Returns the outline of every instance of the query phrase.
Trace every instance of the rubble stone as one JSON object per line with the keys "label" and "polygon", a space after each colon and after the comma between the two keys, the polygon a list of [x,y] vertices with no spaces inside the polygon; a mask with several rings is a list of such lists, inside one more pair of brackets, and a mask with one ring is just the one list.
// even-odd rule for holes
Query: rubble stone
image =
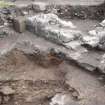
{"label": "rubble stone", "polygon": [[78,105],[80,104],[72,100],[70,96],[67,94],[56,94],[52,99],[50,103],[50,105]]}
{"label": "rubble stone", "polygon": [[103,55],[102,56],[100,60],[100,63],[99,63],[98,67],[100,71],[100,72],[105,73],[105,54]]}
{"label": "rubble stone", "polygon": [[83,42],[83,45],[86,44],[92,47],[93,48],[99,48],[101,50],[105,50],[105,20],[104,20],[98,25],[100,26],[98,26],[93,30],[89,31],[89,34],[87,36],[83,36],[82,38]]}
{"label": "rubble stone", "polygon": [[8,36],[8,33],[7,32],[2,30],[1,32],[0,30],[0,38],[5,38],[3,37]]}
{"label": "rubble stone", "polygon": [[82,42],[83,45],[88,45],[93,48],[98,46],[99,42],[99,38],[95,36],[84,36],[82,39],[83,44]]}
{"label": "rubble stone", "polygon": [[5,95],[11,95],[15,93],[15,91],[11,88],[8,86],[3,86],[0,90],[0,92],[4,94]]}

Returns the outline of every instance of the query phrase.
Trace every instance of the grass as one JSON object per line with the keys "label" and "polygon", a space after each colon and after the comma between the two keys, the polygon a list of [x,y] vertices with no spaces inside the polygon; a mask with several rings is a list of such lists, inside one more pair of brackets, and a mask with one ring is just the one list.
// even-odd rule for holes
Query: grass
{"label": "grass", "polygon": [[2,0],[0,0],[0,8],[6,8],[12,6],[14,6],[14,4],[9,2],[6,2]]}

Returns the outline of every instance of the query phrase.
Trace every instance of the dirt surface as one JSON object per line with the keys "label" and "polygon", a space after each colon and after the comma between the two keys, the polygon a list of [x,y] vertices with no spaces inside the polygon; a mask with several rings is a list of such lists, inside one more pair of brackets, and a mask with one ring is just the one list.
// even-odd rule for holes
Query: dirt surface
{"label": "dirt surface", "polygon": [[[15,105],[19,104],[22,105],[26,105],[41,104],[45,105],[49,104],[50,101],[51,103],[51,97],[58,93],[65,93],[70,95],[72,101],[77,103],[81,105],[96,105],[97,102],[97,105],[104,105],[105,103],[105,97],[104,99],[105,90],[104,86],[98,79],[99,75],[95,75],[89,72],[84,71],[84,70],[79,68],[72,64],[68,64],[65,62],[64,62],[57,66],[48,66],[47,68],[40,65],[37,65],[37,59],[33,58],[33,57],[28,56],[22,52],[18,50],[13,50],[5,56],[0,60],[0,74],[2,74],[0,77],[1,84],[0,86],[8,86],[15,90],[14,98],[10,99],[12,100],[10,103],[8,99],[7,103],[4,99],[4,103],[7,105]],[[76,91],[76,96],[72,94],[75,94]]]}
{"label": "dirt surface", "polygon": [[[13,33],[9,36],[6,36],[2,38],[0,38],[0,72],[0,105],[36,105],[34,104],[41,105],[51,105],[52,98],[57,94],[65,94],[67,95],[69,99],[69,105],[101,105],[105,105],[105,86],[104,81],[100,81],[99,79],[101,75],[102,74],[98,73],[91,72],[79,67],[75,64],[73,62],[69,62],[65,60],[60,60],[55,57],[55,56],[50,59],[48,49],[51,48],[58,48],[63,51],[67,52],[71,51],[62,46],[56,45],[56,44],[42,38],[38,37],[33,34],[29,32],[20,33],[14,32],[14,30],[10,28],[7,28],[8,32]],[[91,20],[87,19],[83,20],[77,19],[70,19],[70,21],[74,23],[77,27],[77,29],[81,30],[84,34],[84,35],[88,34],[88,31],[94,29],[97,24],[99,24],[99,21],[95,20]],[[98,3],[96,0],[91,0],[90,2],[81,0],[81,1],[74,0],[64,1],[60,0],[56,3],[70,3],[72,5],[94,5],[104,2],[100,0]],[[37,51],[31,46],[34,46],[39,47],[42,52],[39,56],[33,50]],[[20,1],[20,0],[15,2],[17,6],[21,4],[25,5],[29,3],[29,1]],[[94,56],[99,55],[100,55],[99,51],[96,52]],[[42,2],[49,2],[49,0],[45,0]],[[47,54],[47,57],[43,57],[43,55],[46,56]],[[55,3],[57,2],[56,1],[52,1]],[[68,104],[62,104],[64,105],[68,105]],[[38,54],[40,53],[39,51]]]}
{"label": "dirt surface", "polygon": [[[63,4],[76,5],[98,5],[104,2],[104,0],[64,0],[66,1],[60,0],[52,0],[54,1],[50,0],[35,0],[35,2],[39,2],[50,3],[59,4]],[[29,0],[16,0],[15,3],[19,5],[20,4],[29,4]],[[33,2],[33,0],[30,0],[30,2]],[[13,1],[11,0],[5,0],[8,1]]]}

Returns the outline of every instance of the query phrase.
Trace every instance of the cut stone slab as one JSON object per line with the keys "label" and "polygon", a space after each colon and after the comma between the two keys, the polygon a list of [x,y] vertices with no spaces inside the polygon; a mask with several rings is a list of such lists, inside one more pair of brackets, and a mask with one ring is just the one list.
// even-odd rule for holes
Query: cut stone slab
{"label": "cut stone slab", "polygon": [[94,71],[97,67],[99,63],[100,58],[101,58],[100,54],[89,52],[88,52],[81,54],[81,55],[77,60],[78,65],[90,71]]}
{"label": "cut stone slab", "polygon": [[[96,70],[96,67],[97,69],[100,64],[100,61],[102,57],[102,53],[96,52],[98,51],[94,52],[96,51],[91,51],[87,50],[86,52],[82,52],[76,51],[65,52],[66,56],[68,61],[72,61],[78,65],[79,66],[85,69],[86,70],[91,71],[92,72]],[[103,71],[101,69],[100,70],[103,74]]]}
{"label": "cut stone slab", "polygon": [[74,40],[68,43],[64,43],[65,47],[68,47],[66,48],[71,49],[79,53],[79,52],[84,53],[82,52],[87,52],[87,49],[80,45],[83,43],[79,40]]}
{"label": "cut stone slab", "polygon": [[0,15],[0,26],[4,25],[4,21]]}
{"label": "cut stone slab", "polygon": [[25,25],[26,18],[24,17],[18,16],[20,17],[14,18],[14,24],[13,22],[14,28],[15,30],[20,33],[24,32],[26,29],[26,23]]}
{"label": "cut stone slab", "polygon": [[105,27],[105,20],[104,20],[99,24],[104,27]]}

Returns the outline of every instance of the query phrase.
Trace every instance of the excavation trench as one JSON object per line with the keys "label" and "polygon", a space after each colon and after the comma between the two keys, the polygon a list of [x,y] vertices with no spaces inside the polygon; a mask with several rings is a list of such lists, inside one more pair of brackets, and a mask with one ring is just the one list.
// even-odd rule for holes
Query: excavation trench
{"label": "excavation trench", "polygon": [[49,51],[45,53],[35,53],[37,52],[31,53],[27,52],[27,50],[22,50],[25,48],[19,48],[19,44],[18,48],[15,48],[10,51],[5,55],[1,57],[0,62],[0,74],[2,74],[0,77],[0,101],[2,105],[18,105],[16,104],[25,105],[31,105],[38,104],[47,105],[51,104],[53,96],[59,95],[59,98],[65,95],[66,97],[64,103],[68,102],[72,105],[80,105],[85,103],[87,105],[96,105],[96,103],[101,103],[101,105],[104,105],[104,88],[102,83],[97,79],[99,76],[92,74],[94,73],[86,72],[75,65],[71,64],[69,64],[63,60],[56,56],[49,53]]}
{"label": "excavation trench", "polygon": [[[21,34],[16,32],[12,34],[14,34],[15,35],[5,37],[0,40],[1,44],[0,46],[1,50],[0,51],[2,55],[0,57],[0,105],[42,105],[79,105],[105,105],[105,92],[104,81],[99,81],[100,74],[92,72],[89,71],[81,68],[74,64],[71,59],[70,61],[71,54],[69,58],[69,50],[63,47],[53,43],[49,41],[39,37],[37,37],[31,33],[26,31]],[[52,12],[56,14],[61,18],[68,21],[69,20],[75,24],[79,30],[80,30],[86,35],[88,31],[94,29],[96,25],[98,25],[100,21],[104,19],[105,15],[104,4],[102,4],[98,6],[86,6],[80,7],[82,6],[58,5],[48,5],[45,10],[40,10],[40,8],[34,8],[34,5],[29,5],[25,7],[18,8],[19,10],[17,15],[23,15],[24,12],[29,14],[25,17],[35,15],[39,13],[50,13]],[[59,49],[65,53],[63,53],[55,53],[50,51],[53,49]],[[104,53],[97,50],[96,49],[96,53],[94,55],[100,55]],[[58,95],[58,99],[54,99],[58,102],[54,103],[53,104],[53,100],[56,95]],[[9,31],[14,31],[10,27]],[[60,98],[64,96],[65,96],[64,99]],[[9,50],[9,47],[13,47],[11,48]],[[66,57],[65,54],[68,54]],[[70,49],[70,53],[72,52]],[[89,56],[84,55],[87,57]],[[18,4],[17,7],[19,6]],[[61,54],[60,56],[58,55]]]}
{"label": "excavation trench", "polygon": [[[51,101],[52,98],[57,94],[66,94],[73,102],[74,103],[79,100],[79,92],[74,88],[69,85],[65,80],[66,79],[65,77],[66,71],[60,67],[63,64],[61,64],[63,61],[57,59],[60,59],[53,56],[48,56],[32,54],[28,54],[22,51],[17,49],[13,49],[13,50],[9,52],[0,59],[0,71],[2,74],[0,78],[0,87],[1,89],[6,87],[8,92],[10,87],[12,89],[15,91],[14,93],[9,95],[5,95],[6,90],[2,91],[0,94],[0,103],[4,105],[14,105],[18,103],[18,104],[25,105],[31,105],[36,104],[40,105],[41,104],[45,105],[49,105]],[[77,95],[72,95],[75,94]]]}

